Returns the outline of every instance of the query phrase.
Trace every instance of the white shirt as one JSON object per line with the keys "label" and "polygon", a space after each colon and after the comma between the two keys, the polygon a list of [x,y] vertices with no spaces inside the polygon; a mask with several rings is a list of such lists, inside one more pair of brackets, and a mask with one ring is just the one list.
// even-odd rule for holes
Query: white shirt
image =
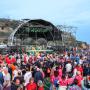
{"label": "white shirt", "polygon": [[73,73],[73,77],[75,77],[77,73],[77,69],[75,68]]}
{"label": "white shirt", "polygon": [[83,64],[83,60],[81,58],[79,61],[79,64]]}
{"label": "white shirt", "polygon": [[68,64],[66,64],[65,68],[66,66],[66,72],[71,72],[72,68],[72,66],[69,62]]}
{"label": "white shirt", "polygon": [[18,72],[19,71],[15,70],[13,72],[14,77],[13,75],[13,79],[18,76]]}
{"label": "white shirt", "polygon": [[27,72],[26,73],[24,76],[25,84],[25,87],[29,82],[30,78],[32,77],[32,73],[29,71]]}
{"label": "white shirt", "polygon": [[4,81],[10,81],[11,78],[9,73],[7,74],[5,74],[4,79]]}

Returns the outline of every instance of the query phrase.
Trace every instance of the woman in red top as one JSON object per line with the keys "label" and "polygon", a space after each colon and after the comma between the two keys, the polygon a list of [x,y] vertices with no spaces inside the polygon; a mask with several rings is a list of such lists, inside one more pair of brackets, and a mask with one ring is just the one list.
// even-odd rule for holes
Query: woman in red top
{"label": "woman in red top", "polygon": [[58,73],[59,71],[59,77],[62,77],[62,66],[60,64],[59,68]]}
{"label": "woman in red top", "polygon": [[11,64],[12,62],[9,56],[7,55],[6,54],[5,59],[7,64]]}
{"label": "woman in red top", "polygon": [[26,89],[27,90],[37,90],[37,86],[35,82],[34,84],[34,78],[30,78],[30,82],[27,84]]}
{"label": "woman in red top", "polygon": [[80,71],[82,76],[83,76],[83,69],[81,65],[80,64],[76,67],[77,71]]}
{"label": "woman in red top", "polygon": [[80,71],[78,71],[76,77],[75,78],[78,82],[78,86],[81,87],[81,83],[83,79],[83,78]]}
{"label": "woman in red top", "polygon": [[63,77],[59,79],[59,83],[60,85],[58,89],[59,90],[66,90],[68,84],[67,77],[67,75],[66,77],[64,73],[62,76]]}

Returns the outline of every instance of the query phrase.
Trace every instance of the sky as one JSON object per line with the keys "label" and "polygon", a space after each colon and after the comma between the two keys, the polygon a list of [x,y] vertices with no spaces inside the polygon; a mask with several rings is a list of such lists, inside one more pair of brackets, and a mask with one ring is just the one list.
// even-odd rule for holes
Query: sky
{"label": "sky", "polygon": [[84,41],[90,44],[90,38],[89,40],[90,34],[90,0],[1,0],[0,3],[0,18],[4,18],[17,19],[23,19],[27,18],[32,19],[43,19],[51,22],[55,25],[62,25],[73,26],[77,27],[76,34],[76,36],[77,40]]}

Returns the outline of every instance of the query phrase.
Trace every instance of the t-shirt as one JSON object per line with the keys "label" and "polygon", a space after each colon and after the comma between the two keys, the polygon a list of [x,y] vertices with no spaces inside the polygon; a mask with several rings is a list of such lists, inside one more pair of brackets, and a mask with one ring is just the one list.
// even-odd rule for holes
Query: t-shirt
{"label": "t-shirt", "polygon": [[27,84],[26,89],[29,90],[37,90],[37,88],[36,83],[30,84],[31,83]]}
{"label": "t-shirt", "polygon": [[72,66],[69,62],[67,65],[66,63],[66,72],[71,72],[72,68]]}
{"label": "t-shirt", "polygon": [[67,79],[64,79],[64,81],[61,77],[61,79],[59,79],[60,86],[67,86],[68,82],[67,83]]}
{"label": "t-shirt", "polygon": [[4,76],[4,81],[10,81],[11,77],[9,73]]}
{"label": "t-shirt", "polygon": [[18,76],[18,72],[19,71],[15,70],[13,72],[13,79]]}
{"label": "t-shirt", "polygon": [[29,82],[30,78],[32,77],[32,73],[30,72],[26,72],[25,76],[24,77],[25,83],[25,87]]}

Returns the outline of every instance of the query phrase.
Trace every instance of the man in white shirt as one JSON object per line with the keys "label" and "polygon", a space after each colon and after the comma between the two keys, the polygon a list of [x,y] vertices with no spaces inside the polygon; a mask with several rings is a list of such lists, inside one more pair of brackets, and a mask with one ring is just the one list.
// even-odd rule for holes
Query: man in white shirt
{"label": "man in white shirt", "polygon": [[4,86],[8,85],[7,86],[7,87],[11,85],[10,84],[11,77],[8,71],[8,68],[5,67],[4,70]]}
{"label": "man in white shirt", "polygon": [[66,68],[66,72],[71,72],[72,68],[72,67],[71,63],[67,63],[65,67]]}
{"label": "man in white shirt", "polygon": [[29,81],[32,76],[32,72],[28,70],[24,76],[25,86],[29,83]]}

